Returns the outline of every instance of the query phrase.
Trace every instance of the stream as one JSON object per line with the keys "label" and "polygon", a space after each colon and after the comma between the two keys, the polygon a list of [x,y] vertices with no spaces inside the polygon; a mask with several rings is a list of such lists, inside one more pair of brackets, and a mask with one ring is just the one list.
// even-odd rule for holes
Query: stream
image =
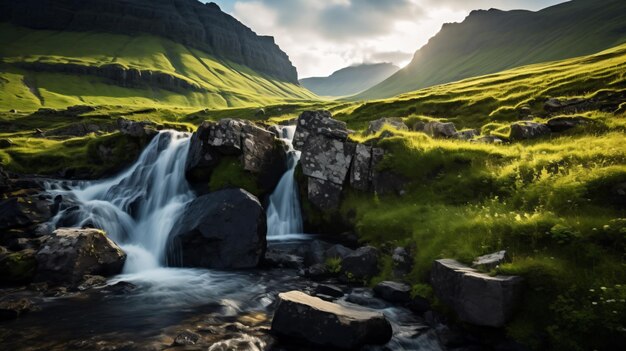
{"label": "stream", "polygon": [[[196,198],[183,176],[190,135],[184,133],[163,130],[146,148],[136,163],[126,171],[111,179],[77,184],[50,184],[48,192],[73,198],[77,205],[71,214],[60,212],[53,221],[55,226],[91,226],[103,229],[128,255],[123,273],[108,280],[106,288],[38,297],[40,310],[28,313],[16,320],[0,323],[0,338],[3,350],[52,350],[75,349],[98,350],[157,350],[170,348],[177,335],[188,329],[202,336],[202,341],[191,349],[225,350],[315,350],[319,348],[281,343],[270,335],[269,329],[278,293],[293,290],[313,293],[320,282],[311,281],[301,276],[295,268],[264,268],[242,271],[225,271],[201,269],[173,268],[167,266],[167,250],[168,236],[186,204]],[[289,170],[285,173],[267,205],[268,233],[268,250],[292,252],[316,237],[302,233],[302,221],[297,189],[293,176],[300,154],[289,146]],[[388,345],[364,348],[368,350],[442,350],[436,335],[423,319],[402,308],[371,297],[366,290],[329,281],[349,293],[361,294],[373,302],[374,308],[384,313],[392,324],[394,335]],[[282,134],[288,146],[293,136],[293,127],[283,127]],[[349,305],[343,297],[336,302]]]}

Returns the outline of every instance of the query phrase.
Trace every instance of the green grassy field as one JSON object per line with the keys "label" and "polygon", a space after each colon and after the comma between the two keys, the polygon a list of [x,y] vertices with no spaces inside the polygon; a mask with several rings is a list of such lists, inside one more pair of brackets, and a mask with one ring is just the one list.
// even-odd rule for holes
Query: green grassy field
{"label": "green grassy field", "polygon": [[[133,36],[84,32],[60,32],[26,29],[0,23],[0,88],[4,92],[0,96],[0,110],[16,109],[26,111],[35,110],[41,107],[58,108],[81,104],[98,105],[116,105],[152,107],[200,107],[216,109],[234,107],[255,106],[318,99],[315,95],[298,85],[277,81],[243,66],[219,60],[207,54],[164,39],[145,35]],[[157,72],[163,72],[200,86],[204,91],[177,92],[161,89],[155,89],[148,86],[133,88],[122,87],[102,78],[69,74],[30,71],[21,65],[38,62],[52,64],[71,64],[99,67],[106,64],[118,64],[124,67]]]}

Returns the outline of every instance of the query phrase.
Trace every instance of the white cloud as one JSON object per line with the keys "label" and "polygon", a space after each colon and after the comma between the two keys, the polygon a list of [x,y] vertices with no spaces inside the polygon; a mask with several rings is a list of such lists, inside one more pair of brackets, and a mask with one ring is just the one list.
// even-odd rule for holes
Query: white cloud
{"label": "white cloud", "polygon": [[274,36],[278,45],[287,53],[298,70],[300,77],[325,76],[343,67],[359,63],[385,61],[401,66],[406,65],[412,57],[413,53],[439,31],[443,23],[461,21],[473,9],[494,7],[503,9],[526,8],[535,10],[562,1],[557,0],[340,0],[215,0],[223,9],[260,34]]}

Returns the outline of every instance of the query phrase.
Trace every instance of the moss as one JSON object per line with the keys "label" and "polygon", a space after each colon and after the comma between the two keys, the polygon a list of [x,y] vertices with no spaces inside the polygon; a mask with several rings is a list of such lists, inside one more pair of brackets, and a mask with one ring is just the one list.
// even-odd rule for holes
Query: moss
{"label": "moss", "polygon": [[236,157],[223,157],[213,171],[209,183],[209,187],[210,191],[215,191],[227,188],[241,188],[249,192],[258,197],[261,197],[265,192],[259,187],[257,177],[251,173],[242,169],[240,160]]}
{"label": "moss", "polygon": [[35,275],[37,264],[33,250],[24,250],[24,251],[7,254],[0,258],[0,282],[7,283],[27,283],[31,281]]}

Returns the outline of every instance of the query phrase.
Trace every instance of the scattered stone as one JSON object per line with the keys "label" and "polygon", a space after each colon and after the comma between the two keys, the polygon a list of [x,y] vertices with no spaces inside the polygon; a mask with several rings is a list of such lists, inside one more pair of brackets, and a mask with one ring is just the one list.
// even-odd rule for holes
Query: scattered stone
{"label": "scattered stone", "polygon": [[328,259],[342,259],[353,253],[354,251],[340,244],[335,244],[325,252],[325,258]]}
{"label": "scattered stone", "polygon": [[357,250],[343,259],[341,263],[341,276],[351,281],[367,281],[379,273],[379,254],[376,248],[370,246],[366,246],[357,249]]}
{"label": "scattered stone", "polygon": [[287,268],[298,269],[303,265],[303,261],[302,257],[288,253],[280,252],[272,250],[268,250],[265,254],[264,261],[266,266],[274,268]]}
{"label": "scattered stone", "polygon": [[177,335],[174,341],[173,346],[184,346],[195,345],[200,339],[200,335],[189,330],[186,330],[181,333]]}
{"label": "scattered stone", "polygon": [[413,123],[409,126],[409,127],[411,131],[424,132],[426,126],[426,122],[422,121],[417,121]]}
{"label": "scattered stone", "polygon": [[9,148],[12,146],[13,146],[13,141],[10,139],[6,138],[2,138],[1,140],[0,138],[0,149],[4,149]]}
{"label": "scattered stone", "polygon": [[472,267],[485,271],[490,271],[496,268],[500,265],[508,260],[507,252],[504,250],[481,256],[476,258],[473,263]]}
{"label": "scattered stone", "polygon": [[434,122],[428,122],[424,127],[424,132],[432,137],[439,138],[454,138],[457,132],[455,125],[453,123],[449,122],[446,123],[433,121]]}
{"label": "scattered stone", "polygon": [[434,291],[438,298],[453,308],[462,321],[476,325],[494,327],[503,327],[512,316],[521,298],[523,290],[523,278],[516,276],[491,276],[481,273],[454,260],[448,259],[442,259],[434,262],[431,274],[431,281]]}
{"label": "scattered stone", "polygon": [[413,259],[405,248],[401,247],[396,247],[393,252],[392,259],[394,275],[398,276],[402,276],[408,274],[412,270],[413,266]]}
{"label": "scattered stone", "polygon": [[547,126],[549,127],[552,132],[562,132],[579,126],[591,124],[595,122],[592,119],[580,116],[576,116],[570,117],[562,116],[564,117],[556,117],[551,119],[547,122]]}
{"label": "scattered stone", "polygon": [[469,141],[479,136],[479,132],[477,130],[473,129],[467,129],[469,130],[464,130],[457,132],[454,134],[454,138],[460,140]]}
{"label": "scattered stone", "polygon": [[487,135],[489,136],[481,136],[475,139],[474,139],[470,141],[476,143],[489,144],[502,144],[503,140],[502,139],[495,136]]}
{"label": "scattered stone", "polygon": [[550,134],[550,128],[544,124],[534,122],[526,121],[522,121],[511,124],[510,139],[513,140],[525,140],[532,139],[548,135]]}
{"label": "scattered stone", "polygon": [[8,112],[16,114],[18,113],[18,110],[14,109],[12,109]]}
{"label": "scattered stone", "polygon": [[526,118],[531,115],[532,115],[532,111],[530,107],[526,105],[524,105],[518,109],[518,114],[520,118]]}
{"label": "scattered stone", "polygon": [[102,287],[106,285],[107,281],[105,277],[97,275],[85,275],[82,282],[78,285],[77,289],[81,291],[89,290],[95,288]]}
{"label": "scattered stone", "polygon": [[173,252],[180,252],[182,257],[179,264],[186,267],[221,268],[253,268],[258,266],[264,255],[266,248],[266,235],[267,229],[265,211],[256,197],[242,189],[225,189],[202,196],[197,198],[187,205],[183,215],[175,225],[169,237],[173,239]]}
{"label": "scattered stone", "polygon": [[374,286],[374,291],[375,295],[387,301],[394,303],[405,303],[411,301],[411,287],[407,284],[391,281],[384,281]]}
{"label": "scattered stone", "polygon": [[36,281],[45,281],[55,283],[67,283],[74,284],[80,282],[85,274],[109,276],[120,273],[126,259],[126,255],[119,246],[109,239],[103,231],[90,228],[83,229],[71,228],[61,228],[54,231],[53,236],[49,237],[44,241],[41,249],[37,252],[36,257],[38,266],[37,270]]}
{"label": "scattered stone", "polygon": [[326,278],[330,275],[325,264],[315,264],[311,266],[304,270],[304,276],[309,278],[313,280],[321,280]]}
{"label": "scattered stone", "polygon": [[375,134],[383,130],[386,125],[388,125],[395,129],[403,131],[408,131],[408,128],[401,118],[394,117],[392,118],[382,118],[369,122],[369,125],[366,134],[369,135]]}
{"label": "scattered stone", "polygon": [[382,313],[375,312],[363,309],[349,308],[338,304],[325,301],[298,291],[292,291],[279,294],[277,308],[273,318],[271,330],[276,334],[305,341],[325,347],[331,347],[343,349],[354,349],[369,344],[385,344],[391,339],[392,333],[391,326]]}
{"label": "scattered stone", "polygon": [[411,299],[406,305],[406,307],[410,309],[413,312],[420,315],[426,313],[426,312],[431,310],[431,306],[429,301],[425,298],[418,295],[411,298]]}
{"label": "scattered stone", "polygon": [[148,121],[142,121],[138,122],[129,120],[122,118],[117,119],[117,125],[120,131],[123,135],[127,135],[133,137],[139,138],[144,137],[152,137],[159,133],[156,129],[156,124]]}
{"label": "scattered stone", "polygon": [[383,309],[387,307],[387,304],[383,301],[377,298],[375,298],[372,290],[368,288],[357,288],[352,291],[346,298],[348,302],[374,309]]}
{"label": "scattered stone", "polygon": [[137,289],[137,286],[129,282],[121,281],[111,285],[108,285],[101,290],[101,292],[107,295],[123,295],[128,294],[132,292]]}
{"label": "scattered stone", "polygon": [[31,300],[26,298],[21,298],[17,299],[13,298],[8,298],[6,299],[0,300],[0,321],[5,320],[9,320],[18,318],[21,315],[29,311],[33,308],[33,304]]}
{"label": "scattered stone", "polygon": [[26,250],[11,253],[7,252],[0,254],[0,283],[26,283],[31,281],[35,275],[37,267],[37,262],[35,258],[35,251],[31,249],[26,249]]}

